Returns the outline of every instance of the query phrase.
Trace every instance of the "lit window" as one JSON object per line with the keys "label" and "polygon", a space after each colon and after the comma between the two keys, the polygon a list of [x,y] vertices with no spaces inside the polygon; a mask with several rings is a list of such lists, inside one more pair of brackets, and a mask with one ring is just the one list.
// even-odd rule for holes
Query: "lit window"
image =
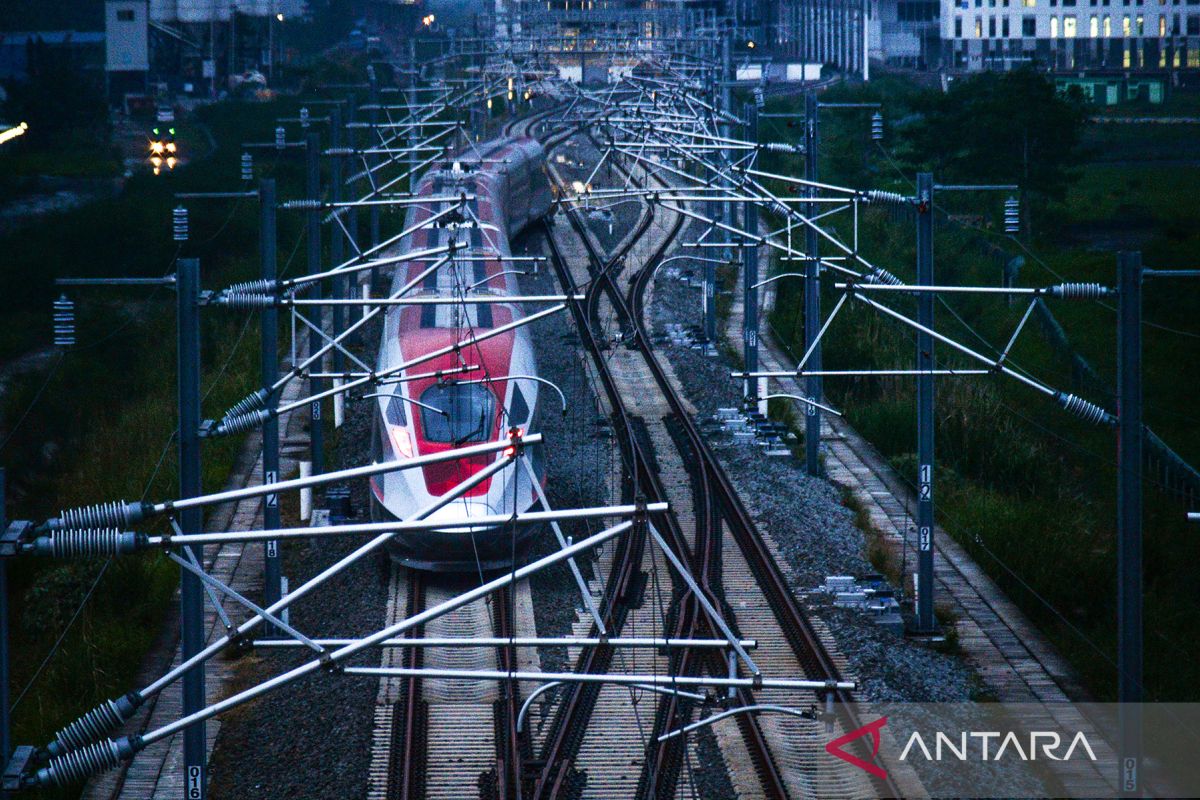
{"label": "lit window", "polygon": [[1064,38],[1075,38],[1077,32],[1076,17],[1072,15],[1068,15],[1063,18],[1063,34]]}
{"label": "lit window", "polygon": [[1131,54],[1130,49],[1126,47],[1123,53],[1123,68],[1131,68]]}
{"label": "lit window", "polygon": [[1050,19],[1050,38],[1057,38],[1059,33],[1059,22],[1058,17],[1052,16]]}
{"label": "lit window", "polygon": [[[1159,37],[1166,37],[1166,16],[1159,16]],[[1165,64],[1160,65],[1165,67]]]}
{"label": "lit window", "polygon": [[1032,8],[1037,6],[1037,0],[1023,0],[1023,6],[1028,8]]}
{"label": "lit window", "polygon": [[982,38],[983,25],[981,17],[976,17],[975,22],[975,38]]}
{"label": "lit window", "polygon": [[1112,31],[1111,16],[1105,15],[1103,22],[1103,36],[1106,38],[1110,38],[1112,35]]}
{"label": "lit window", "polygon": [[1136,17],[1137,31],[1137,36],[1144,36],[1144,18],[1141,14]]}
{"label": "lit window", "polygon": [[[1123,36],[1128,38],[1131,34],[1131,18],[1127,15],[1123,17],[1122,28]],[[1128,60],[1128,51],[1127,53],[1126,60]]]}
{"label": "lit window", "polygon": [[1090,17],[1089,32],[1090,38],[1097,38],[1099,35],[1099,18],[1095,14]]}

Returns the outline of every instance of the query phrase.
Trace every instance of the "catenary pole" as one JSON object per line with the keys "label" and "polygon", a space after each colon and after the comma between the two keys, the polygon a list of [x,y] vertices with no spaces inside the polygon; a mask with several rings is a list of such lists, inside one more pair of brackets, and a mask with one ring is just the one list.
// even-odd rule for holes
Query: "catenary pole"
{"label": "catenary pole", "polygon": [[[746,372],[758,372],[758,250],[751,240],[747,239],[742,243],[744,312],[743,319],[743,353]],[[750,236],[757,235],[758,221],[758,211],[756,202],[743,202],[744,228]],[[746,139],[752,142],[757,141],[757,108],[752,102],[743,105],[746,125]],[[757,378],[746,378],[743,390],[744,399],[749,403],[758,399]]]}
{"label": "catenary pole", "polygon": [[[321,400],[316,399],[311,402],[310,427],[310,453],[312,473],[319,474],[323,471],[324,455],[322,408]],[[306,142],[307,159],[306,168],[306,195],[309,200],[320,201],[320,135],[314,132],[307,135]],[[319,211],[314,208],[306,211],[307,237],[307,268],[310,275],[321,272],[321,244]],[[322,337],[317,330],[309,330],[309,353],[317,353],[323,345]],[[324,379],[310,377],[310,391],[313,396],[319,395],[324,389]],[[321,281],[313,281],[308,290],[309,299],[320,300],[322,296]],[[323,311],[318,310],[315,321],[316,328],[324,329]]]}
{"label": "catenary pole", "polygon": [[1142,532],[1143,502],[1142,479],[1143,422],[1142,353],[1142,262],[1140,252],[1123,252],[1119,254],[1118,403],[1118,636],[1118,699],[1120,703],[1121,751],[1120,787],[1122,796],[1141,796],[1140,764],[1142,752],[1142,723],[1139,703],[1143,702],[1143,615]]}
{"label": "catenary pole", "polygon": [[[807,225],[805,229],[805,253],[808,257],[805,266],[804,291],[804,326],[806,351],[811,350],[807,367],[813,371],[822,370],[821,345],[819,341],[820,322],[820,263],[817,255],[819,239],[815,226]],[[805,405],[805,445],[807,474],[816,477],[822,474],[820,457],[821,417],[817,403],[822,402],[822,377],[811,374],[806,380],[806,393],[812,402]],[[819,104],[816,92],[811,91],[806,94],[805,117],[805,176],[809,182],[819,181],[818,151],[819,147]],[[810,219],[818,214],[816,203],[807,203],[805,213]],[[806,193],[810,197],[817,197],[817,188],[811,185]]]}
{"label": "catenary pole", "polygon": [[[177,269],[178,393],[178,445],[180,498],[195,497],[201,495],[200,387],[199,261],[193,258],[179,260]],[[204,593],[199,577],[181,569],[181,624],[182,656],[185,661],[204,648]],[[207,745],[204,721],[200,720],[184,730],[185,797],[189,800],[203,800],[207,795],[206,767]],[[195,714],[205,707],[205,668],[201,662],[184,673],[182,688],[184,716]],[[178,515],[182,533],[200,533],[203,528],[203,511],[199,508],[187,508]],[[204,563],[203,546],[184,547],[200,564]]]}
{"label": "catenary pole", "polygon": [[[276,185],[274,179],[261,179],[259,189],[260,213],[260,278],[273,283],[277,275]],[[261,357],[260,368],[264,387],[274,386],[279,377],[278,328],[278,310],[274,306],[263,308],[260,313],[261,339]],[[264,485],[279,481],[280,442],[278,417],[272,415],[262,422],[262,478]],[[270,540],[264,543],[264,605],[269,606],[280,599],[282,571],[278,540]],[[276,530],[282,527],[278,494],[269,494],[263,500],[263,519],[264,529]],[[271,392],[267,400],[267,408],[272,409],[278,404],[278,392]]]}
{"label": "catenary pole", "polygon": [[[916,361],[920,373],[917,378],[918,472],[917,524],[918,532],[918,569],[917,632],[930,633],[935,630],[933,584],[933,545],[934,515],[933,492],[934,426],[934,382],[932,372],[935,364],[933,339],[927,331],[933,329],[934,293],[924,292],[918,296],[918,322],[925,330],[918,330]],[[934,285],[933,245],[933,195],[934,185],[932,173],[919,173],[917,177],[917,285]]]}

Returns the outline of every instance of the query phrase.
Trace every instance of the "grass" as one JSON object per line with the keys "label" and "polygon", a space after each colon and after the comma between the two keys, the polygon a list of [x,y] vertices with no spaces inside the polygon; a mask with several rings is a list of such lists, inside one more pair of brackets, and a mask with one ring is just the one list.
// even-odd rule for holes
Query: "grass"
{"label": "grass", "polygon": [[[65,507],[115,499],[162,499],[176,496],[174,294],[166,289],[100,289],[73,291],[78,313],[78,346],[51,360],[51,369],[13,378],[7,386],[0,416],[10,516],[41,519]],[[41,218],[0,241],[7,262],[0,276],[0,308],[7,318],[0,341],[0,357],[5,360],[47,344],[54,277],[65,275],[161,275],[172,270],[175,256],[194,255],[201,259],[203,287],[214,288],[257,275],[257,210],[254,201],[191,203],[191,240],[181,248],[171,241],[170,210],[174,191],[203,191],[237,186],[239,142],[268,137],[276,116],[295,114],[291,103],[223,104],[203,109],[198,122],[210,129],[219,149],[168,176],[134,175],[117,197]],[[131,690],[141,660],[157,635],[178,581],[178,567],[154,553],[104,562],[18,562],[11,571],[13,699],[33,681],[13,716],[15,742],[45,744],[57,729],[106,698]],[[256,318],[215,309],[202,314],[204,416],[217,416],[258,383],[258,328]],[[205,441],[203,482],[206,492],[222,487],[242,442],[238,437]],[[258,158],[259,175],[274,175],[283,197],[298,195],[302,176],[295,165],[273,158]],[[280,215],[281,270],[299,240],[300,220],[285,213]]]}
{"label": "grass", "polygon": [[[939,521],[1056,643],[1097,698],[1112,698],[1115,685],[1115,436],[1064,415],[1050,400],[1012,381],[989,378],[939,381],[937,405],[937,508]],[[972,221],[969,227],[939,214],[934,247],[939,282],[998,285],[1002,262],[1019,255],[1027,259],[1017,285],[1047,285],[1060,279],[1115,283],[1115,247],[1141,248],[1148,266],[1194,266],[1200,235],[1189,221],[1200,217],[1200,199],[1190,190],[1200,176],[1195,144],[1176,125],[1093,125],[1087,133],[1088,155],[1064,200],[1041,210],[1032,220],[1033,238],[1019,244],[997,234],[1000,204],[987,196],[944,196],[943,211]],[[1200,543],[1185,524],[1182,504],[1157,490],[1155,475],[1146,475],[1146,673],[1149,698],[1196,700],[1200,591],[1183,566],[1200,558]],[[1148,282],[1145,288],[1145,387],[1147,423],[1188,461],[1200,464],[1200,430],[1189,410],[1195,405],[1183,365],[1200,362],[1200,335],[1194,320],[1200,297],[1195,285],[1176,280],[1169,286]],[[1074,348],[1093,364],[1105,388],[1075,382],[1070,361],[1048,343],[1035,318],[1014,348],[1010,359],[1052,386],[1078,393],[1115,411],[1115,313],[1096,303],[1055,303],[1053,309]],[[853,423],[910,482],[915,477],[915,395],[911,380],[827,379],[826,390]],[[915,345],[910,333],[860,308],[847,306],[825,339],[825,368],[912,367]],[[834,113],[822,118],[824,142],[822,177],[835,183],[912,191],[883,153],[869,144],[862,121]],[[985,353],[994,352],[975,335],[1001,348],[1024,311],[1024,304],[977,298],[954,298],[936,308],[938,330]],[[859,235],[863,254],[910,281],[915,255],[911,219],[877,207],[864,212]],[[802,344],[801,294],[795,281],[781,281],[772,326],[795,352]],[[839,99],[883,99],[887,119],[902,119],[915,87],[888,76],[867,89],[847,89]],[[803,167],[793,158],[777,156],[767,170],[799,175]],[[940,345],[937,358],[961,366],[968,364]],[[899,147],[903,124],[889,126],[889,147]],[[916,307],[910,299],[894,303],[910,314]],[[831,293],[822,300],[827,311],[836,299]]]}

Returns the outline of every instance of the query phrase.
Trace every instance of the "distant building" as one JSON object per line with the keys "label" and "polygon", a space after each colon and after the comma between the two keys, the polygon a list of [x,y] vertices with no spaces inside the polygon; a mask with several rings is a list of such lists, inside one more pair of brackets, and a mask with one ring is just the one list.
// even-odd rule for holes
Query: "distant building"
{"label": "distant building", "polygon": [[42,48],[57,55],[67,56],[78,69],[99,70],[104,64],[105,34],[100,32],[60,31],[34,31],[30,32],[0,32],[0,80],[23,80],[28,79],[33,49]]}
{"label": "distant building", "polygon": [[1169,72],[1200,69],[1200,11],[1195,0],[1087,0],[942,0],[941,36],[945,43],[945,66],[962,70],[1003,69],[1030,62],[1057,72],[1102,71],[1148,71]]}
{"label": "distant building", "polygon": [[940,20],[941,3],[937,0],[870,0],[870,47],[871,57],[884,64],[922,69],[938,65],[941,51]]}

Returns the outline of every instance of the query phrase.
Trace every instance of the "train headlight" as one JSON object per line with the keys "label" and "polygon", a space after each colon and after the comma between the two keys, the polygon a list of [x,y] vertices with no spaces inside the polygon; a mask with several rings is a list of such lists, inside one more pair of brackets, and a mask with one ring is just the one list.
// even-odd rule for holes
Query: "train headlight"
{"label": "train headlight", "polygon": [[413,450],[412,441],[406,427],[393,425],[386,425],[388,436],[394,451],[400,458],[409,459],[413,458]]}

